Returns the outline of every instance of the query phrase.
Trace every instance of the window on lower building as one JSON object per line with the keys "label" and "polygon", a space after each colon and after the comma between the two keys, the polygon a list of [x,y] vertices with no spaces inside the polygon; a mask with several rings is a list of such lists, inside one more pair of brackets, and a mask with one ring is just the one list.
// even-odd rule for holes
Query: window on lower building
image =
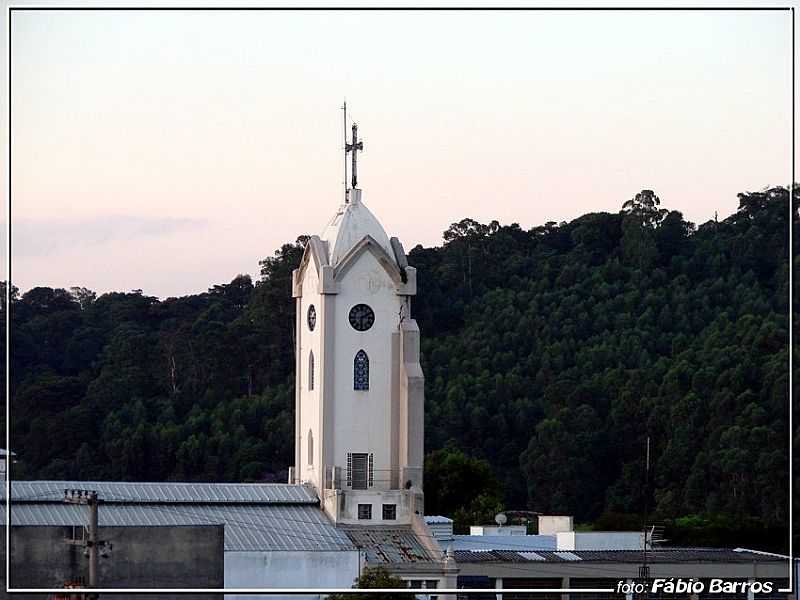
{"label": "window on lower building", "polygon": [[396,520],[396,504],[383,504],[382,509],[382,520]]}
{"label": "window on lower building", "polygon": [[347,483],[353,489],[360,489],[364,490],[372,485],[372,465],[371,454],[365,453],[348,453],[347,470]]}
{"label": "window on lower building", "polygon": [[371,520],[372,516],[372,504],[358,504],[358,520]]}

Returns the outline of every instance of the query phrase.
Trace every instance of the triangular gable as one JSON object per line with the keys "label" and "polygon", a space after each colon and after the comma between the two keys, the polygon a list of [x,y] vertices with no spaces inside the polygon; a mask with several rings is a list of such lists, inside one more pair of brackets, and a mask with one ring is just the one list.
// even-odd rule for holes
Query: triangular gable
{"label": "triangular gable", "polygon": [[322,280],[321,267],[329,264],[326,243],[322,242],[319,236],[314,235],[310,237],[306,245],[302,259],[298,268],[297,281],[301,281],[307,266],[312,260],[319,279]]}
{"label": "triangular gable", "polygon": [[354,264],[356,260],[363,252],[368,251],[372,254],[398,287],[404,283],[401,272],[399,268],[393,259],[379,243],[371,235],[367,235],[348,251],[342,259],[337,264],[334,271],[334,279],[338,279]]}

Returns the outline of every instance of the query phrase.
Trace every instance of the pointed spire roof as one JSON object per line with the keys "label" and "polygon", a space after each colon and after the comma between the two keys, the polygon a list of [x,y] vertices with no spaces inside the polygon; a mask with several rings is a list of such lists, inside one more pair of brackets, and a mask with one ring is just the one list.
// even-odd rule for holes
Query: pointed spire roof
{"label": "pointed spire roof", "polygon": [[385,231],[375,216],[361,201],[361,189],[349,189],[348,194],[349,200],[341,205],[319,238],[328,245],[329,263],[334,266],[356,245],[368,235],[377,242],[394,261],[394,254],[390,240]]}

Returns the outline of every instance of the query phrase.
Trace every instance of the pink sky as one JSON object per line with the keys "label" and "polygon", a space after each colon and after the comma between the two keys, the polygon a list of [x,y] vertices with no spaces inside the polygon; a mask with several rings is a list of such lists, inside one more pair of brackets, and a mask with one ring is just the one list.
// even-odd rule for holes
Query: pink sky
{"label": "pink sky", "polygon": [[358,168],[365,203],[406,247],[438,244],[448,224],[465,217],[531,227],[550,221],[569,220],[590,211],[615,211],[641,188],[653,188],[666,206],[699,223],[737,209],[737,192],[790,183],[791,175],[791,17],[789,12],[540,12],[219,12],[29,11],[12,15],[12,175],[13,279],[18,287],[80,285],[99,291],[140,289],[160,297],[199,292],[242,273],[258,274],[258,261],[300,234],[320,233],[342,196],[341,103],[345,95],[366,144]]}

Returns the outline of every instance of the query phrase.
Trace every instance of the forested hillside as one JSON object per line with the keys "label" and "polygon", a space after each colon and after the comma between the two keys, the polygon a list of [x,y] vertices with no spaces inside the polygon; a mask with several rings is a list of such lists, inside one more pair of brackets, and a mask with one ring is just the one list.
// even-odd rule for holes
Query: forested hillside
{"label": "forested hillside", "polygon": [[[479,499],[473,491],[448,496],[441,481],[430,480],[429,512],[469,510],[471,502],[569,514],[588,522],[604,514],[642,511],[645,440],[650,436],[652,483],[647,495],[655,519],[707,514],[783,527],[788,520],[788,190],[776,189],[740,195],[740,209],[728,218],[696,226],[662,207],[653,192],[644,190],[617,212],[588,214],[569,223],[549,223],[531,230],[464,220],[445,231],[443,247],[412,249],[408,261],[418,269],[419,290],[412,309],[420,325],[426,384],[426,451],[433,452],[428,466],[432,479],[448,469],[436,468],[462,450],[492,484]],[[260,282],[242,275],[203,294],[160,301],[137,292],[97,295],[86,289],[35,288],[20,296],[13,289],[11,310],[12,448],[19,454],[16,477],[148,480],[284,480],[293,452],[293,306],[290,294],[291,273],[302,255],[303,237],[263,261]]]}

